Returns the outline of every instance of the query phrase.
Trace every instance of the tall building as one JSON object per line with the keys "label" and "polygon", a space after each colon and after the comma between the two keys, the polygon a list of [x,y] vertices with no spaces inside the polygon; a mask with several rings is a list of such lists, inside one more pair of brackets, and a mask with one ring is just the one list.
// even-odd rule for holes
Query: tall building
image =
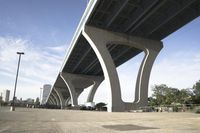
{"label": "tall building", "polygon": [[3,90],[2,95],[2,100],[5,102],[9,102],[10,92],[10,90]]}
{"label": "tall building", "polygon": [[43,86],[43,90],[41,102],[41,105],[45,104],[48,96],[50,92],[51,88],[51,85],[50,84],[46,84],[44,85]]}

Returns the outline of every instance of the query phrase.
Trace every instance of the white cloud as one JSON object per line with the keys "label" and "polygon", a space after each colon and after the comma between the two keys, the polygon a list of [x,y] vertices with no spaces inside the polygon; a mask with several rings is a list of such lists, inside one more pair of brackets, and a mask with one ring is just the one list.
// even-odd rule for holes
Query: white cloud
{"label": "white cloud", "polygon": [[[5,79],[0,81],[1,85],[0,88],[6,89],[3,87],[7,87],[7,89],[12,89],[13,87],[14,82],[16,73],[18,59],[18,55],[16,53],[17,51],[21,51],[25,52],[25,55],[22,55],[20,67],[19,77],[19,81],[18,83],[20,88],[20,84],[22,86],[21,90],[27,91],[27,88],[30,92],[28,96],[24,93],[19,93],[19,97],[36,97],[40,95],[34,95],[37,94],[33,91],[39,92],[40,86],[41,88],[43,84],[48,83],[52,84],[54,82],[59,70],[65,53],[64,45],[62,45],[54,47],[48,47],[40,48],[30,42],[30,41],[19,38],[5,37],[0,37],[0,63],[1,61],[0,69],[0,73],[1,79]],[[10,84],[9,80],[13,80],[13,84]],[[35,87],[33,90],[33,86]]]}
{"label": "white cloud", "polygon": [[[152,94],[151,89],[152,86],[156,84],[165,84],[171,87],[175,87],[180,89],[192,87],[195,82],[199,80],[200,80],[200,53],[196,51],[187,51],[180,49],[182,50],[175,52],[177,53],[171,53],[165,54],[167,53],[164,53],[168,51],[164,51],[158,57],[155,62],[153,66],[150,78],[149,87],[149,96]],[[137,75],[138,70],[143,57],[143,55],[141,55],[130,60],[118,68],[118,72],[120,80],[122,96],[122,99],[125,101],[130,102],[134,100],[134,96],[135,86]],[[106,102],[107,97],[106,92],[108,89],[104,82],[103,83],[97,91],[97,92],[94,99],[98,102],[102,101]],[[165,55],[167,56],[163,56],[163,55],[167,54]]]}
{"label": "white cloud", "polygon": [[[138,71],[141,63],[144,56],[144,53],[142,53],[137,56],[133,58],[127,62],[117,68],[117,70],[120,82],[121,92],[121,96],[123,101],[128,102],[132,102],[134,101],[135,87],[137,76]],[[110,91],[108,87],[107,88],[106,84],[104,80],[103,82],[100,86],[95,95],[94,100],[96,102],[107,102],[107,92]]]}
{"label": "white cloud", "polygon": [[200,57],[200,53],[193,51],[182,51],[175,54],[172,54],[167,57],[163,58],[160,62],[155,63],[154,67],[153,67],[151,79],[150,83],[153,84],[159,84],[163,83],[173,87],[175,87],[179,88],[179,89],[192,87],[192,86],[196,81],[200,79]]}
{"label": "white cloud", "polygon": [[62,46],[51,47],[47,47],[47,49],[55,52],[65,52],[67,47],[65,46],[67,45],[60,45]]}
{"label": "white cloud", "polygon": [[[22,58],[20,69],[18,87],[17,96],[26,98],[31,97],[35,97],[39,96],[40,87],[46,83],[52,83],[54,82],[62,63],[65,52],[65,45],[63,45],[52,47],[48,47],[40,48],[30,42],[30,41],[19,38],[4,37],[0,37],[0,63],[1,61],[0,70],[0,89],[11,89],[11,93],[14,86],[15,77],[18,58],[16,51],[24,51],[25,53]],[[151,86],[155,84],[166,84],[171,87],[184,88],[192,87],[195,81],[199,80],[200,70],[200,54],[196,50],[188,51],[181,50],[174,53],[170,53],[166,54],[164,50],[156,61],[154,65],[152,70],[151,75],[149,86],[149,96],[151,93]],[[133,101],[134,97],[135,81],[136,83],[137,74],[143,55],[140,55],[124,64],[117,69],[120,79],[121,88],[122,94],[122,99],[125,101]],[[95,101],[106,101],[107,97],[107,93],[108,89],[104,81],[97,91],[95,97]],[[79,101],[83,102],[84,95]]]}

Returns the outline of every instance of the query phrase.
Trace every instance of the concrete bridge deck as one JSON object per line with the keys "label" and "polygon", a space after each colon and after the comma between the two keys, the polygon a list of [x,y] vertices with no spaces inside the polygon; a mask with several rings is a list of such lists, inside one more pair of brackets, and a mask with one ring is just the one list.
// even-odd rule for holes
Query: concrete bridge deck
{"label": "concrete bridge deck", "polygon": [[[196,18],[200,15],[200,0],[90,0],[74,35],[71,42],[69,50],[66,56],[60,71],[53,85],[52,90],[46,103],[57,105],[62,107],[69,103],[75,106],[79,105],[77,99],[84,89],[92,85],[93,85],[92,89],[88,96],[87,102],[92,102],[96,91],[98,87],[104,79],[107,85],[107,88],[111,91],[107,94],[108,104],[108,111],[121,111],[133,109],[144,106],[147,106],[148,90],[148,86],[151,69],[156,58],[163,46],[162,43],[162,39],[163,39],[183,26]],[[133,103],[126,103],[122,101],[121,95],[121,91],[118,74],[116,68],[130,59],[141,53],[142,51],[145,55],[139,69],[135,88],[135,92],[130,90],[130,91],[135,99]]]}

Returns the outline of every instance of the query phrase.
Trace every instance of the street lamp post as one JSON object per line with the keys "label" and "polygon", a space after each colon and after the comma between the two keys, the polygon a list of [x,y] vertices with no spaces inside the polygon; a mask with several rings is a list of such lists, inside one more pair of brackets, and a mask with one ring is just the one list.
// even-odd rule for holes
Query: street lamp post
{"label": "street lamp post", "polygon": [[23,53],[25,52],[17,52],[17,53],[19,56],[18,64],[16,77],[14,89],[13,101],[12,102],[11,109],[9,110],[14,111],[15,111],[15,96],[16,92],[17,82],[19,70],[20,63],[21,59],[21,55],[25,54]]}

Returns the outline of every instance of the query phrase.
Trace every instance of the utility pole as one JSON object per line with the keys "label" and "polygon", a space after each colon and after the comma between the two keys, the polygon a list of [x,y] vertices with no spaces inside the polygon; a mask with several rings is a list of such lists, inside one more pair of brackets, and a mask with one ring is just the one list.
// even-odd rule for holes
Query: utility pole
{"label": "utility pole", "polygon": [[18,64],[16,76],[15,84],[14,88],[14,92],[12,104],[10,110],[11,111],[15,111],[15,97],[17,84],[18,76],[20,63],[21,59],[21,55],[24,55],[24,52],[17,52],[17,53],[19,56]]}

